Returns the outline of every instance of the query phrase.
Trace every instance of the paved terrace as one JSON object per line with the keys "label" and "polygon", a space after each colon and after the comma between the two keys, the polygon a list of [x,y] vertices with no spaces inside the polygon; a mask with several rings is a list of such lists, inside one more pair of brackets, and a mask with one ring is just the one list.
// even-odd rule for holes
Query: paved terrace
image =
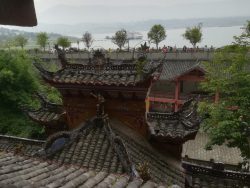
{"label": "paved terrace", "polygon": [[[159,60],[164,58],[167,60],[198,60],[196,59],[207,61],[211,60],[213,57],[214,52],[206,51],[204,52],[171,52],[167,53],[157,52],[149,52],[147,55],[149,59],[154,60]],[[111,59],[125,60],[129,60],[133,58],[133,57],[136,58],[141,54],[138,52],[105,52],[105,57],[109,57]],[[77,52],[75,53],[68,53],[67,52],[66,57],[73,60],[80,60],[87,59],[93,55],[91,53],[83,52]],[[44,60],[49,59],[58,59],[58,57],[57,53],[40,53],[34,54],[36,53],[32,53],[30,54],[38,56]]]}

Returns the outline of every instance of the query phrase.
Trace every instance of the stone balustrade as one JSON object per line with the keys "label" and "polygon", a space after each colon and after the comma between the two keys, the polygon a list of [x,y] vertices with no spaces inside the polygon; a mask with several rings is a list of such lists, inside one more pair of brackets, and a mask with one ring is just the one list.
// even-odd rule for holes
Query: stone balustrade
{"label": "stone balustrade", "polygon": [[[168,60],[198,60],[196,59],[207,61],[212,59],[214,53],[209,51],[204,51],[206,52],[171,52],[167,53],[157,52],[151,52],[147,53],[147,55],[148,59],[155,60],[165,59]],[[105,57],[112,59],[123,60],[128,60],[139,57],[140,53],[138,52],[105,52]],[[78,52],[74,53],[67,53],[66,56],[68,59],[75,60],[82,60],[86,59],[86,60],[93,56],[91,55],[93,54],[86,52]],[[37,56],[44,60],[49,59],[56,59],[58,58],[57,53],[31,53],[31,55]]]}

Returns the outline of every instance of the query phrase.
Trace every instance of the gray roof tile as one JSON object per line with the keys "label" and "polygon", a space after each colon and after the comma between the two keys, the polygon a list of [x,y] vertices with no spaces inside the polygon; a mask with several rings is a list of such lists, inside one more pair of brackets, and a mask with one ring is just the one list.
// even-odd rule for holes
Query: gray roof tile
{"label": "gray roof tile", "polygon": [[196,136],[195,140],[191,140],[187,142],[183,145],[183,150],[182,155],[183,157],[187,156],[190,159],[202,161],[207,162],[213,159],[215,163],[216,162],[221,162],[225,164],[232,165],[236,165],[236,167],[239,163],[243,162],[243,158],[241,157],[239,149],[235,148],[230,148],[225,145],[218,146],[214,146],[212,150],[205,150],[205,145],[208,143],[209,139],[208,135],[205,133],[199,132]]}
{"label": "gray roof tile", "polygon": [[159,79],[162,80],[172,80],[183,74],[188,72],[194,69],[195,68],[199,68],[203,70],[204,69],[200,66],[200,62],[198,60],[194,61],[195,60],[191,61],[165,61],[163,64],[162,71]]}
{"label": "gray roof tile", "polygon": [[[95,187],[102,188],[109,187],[120,188],[131,187],[129,188],[137,187],[141,187],[141,185],[148,187],[150,185],[158,185],[152,182],[144,182],[140,179],[130,179],[128,175],[122,174],[115,174],[104,172],[97,172],[92,170],[88,170],[84,168],[80,168],[73,165],[69,165],[67,166],[56,163],[50,164],[48,162],[39,160],[35,158],[27,159],[29,158],[25,157],[8,153],[0,153],[0,158],[6,161],[12,161],[11,165],[16,167],[14,168],[10,168],[10,165],[4,165],[3,160],[0,164],[0,187],[22,187],[26,188],[37,187],[46,187],[55,188],[59,187],[68,188],[74,188],[78,187],[85,188],[90,188]],[[27,166],[27,161],[29,161],[30,166]],[[14,161],[19,161],[18,163]]]}
{"label": "gray roof tile", "polygon": [[125,86],[134,86],[151,78],[157,72],[160,66],[160,62],[147,62],[143,68],[142,72],[142,76],[138,76],[137,68],[135,63],[127,64],[116,65],[108,64],[104,64],[100,70],[96,65],[71,64],[66,64],[64,68],[56,72],[49,72],[43,69],[41,65],[37,63],[34,64],[40,71],[43,77],[50,82],[57,84],[66,84],[89,85],[106,85],[111,86],[109,85],[118,86],[122,85]]}
{"label": "gray roof tile", "polygon": [[192,138],[194,138],[199,128],[199,123],[200,125],[201,119],[197,113],[197,102],[199,101],[193,101],[195,100],[191,99],[187,101],[186,101],[182,107],[178,112],[170,113],[169,113],[147,112],[147,119],[150,133],[153,138],[161,139],[166,140],[168,139],[172,141],[174,140],[180,142],[184,142]]}

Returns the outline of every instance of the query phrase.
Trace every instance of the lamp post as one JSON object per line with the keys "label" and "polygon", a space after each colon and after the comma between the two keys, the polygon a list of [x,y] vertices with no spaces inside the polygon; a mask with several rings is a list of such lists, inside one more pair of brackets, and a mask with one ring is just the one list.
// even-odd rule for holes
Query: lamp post
{"label": "lamp post", "polygon": [[50,52],[50,42],[48,40],[47,46],[48,44],[48,48],[49,50],[48,51]]}
{"label": "lamp post", "polygon": [[78,51],[79,53],[79,45],[80,41],[78,39],[77,41]]}

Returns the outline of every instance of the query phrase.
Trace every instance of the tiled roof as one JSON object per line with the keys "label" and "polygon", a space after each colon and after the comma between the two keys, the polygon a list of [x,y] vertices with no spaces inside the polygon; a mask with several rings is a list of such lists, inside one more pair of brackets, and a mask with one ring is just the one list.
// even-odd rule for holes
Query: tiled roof
{"label": "tiled roof", "polygon": [[125,144],[131,160],[134,165],[137,166],[142,163],[147,162],[151,177],[153,181],[160,182],[171,182],[178,185],[183,186],[184,184],[184,175],[178,163],[170,158],[162,155],[150,145],[146,139],[125,126],[117,120],[111,120],[111,125],[115,133],[121,137]]}
{"label": "tiled roof", "polygon": [[[70,175],[75,169],[71,171],[65,171],[65,165],[70,165],[77,169],[81,168],[85,169],[85,171],[95,171],[96,174],[105,174],[103,179],[114,174],[121,174],[116,177],[121,177],[122,174],[126,174],[123,187],[129,183],[129,178],[138,177],[137,166],[147,161],[149,164],[149,172],[151,180],[155,182],[161,182],[167,184],[176,184],[182,186],[184,185],[184,175],[180,170],[173,167],[156,152],[135,141],[119,130],[111,128],[107,121],[105,120],[104,124],[95,119],[95,120],[87,122],[78,129],[71,132],[63,132],[55,134],[48,138],[42,150],[40,146],[28,156],[33,156],[32,161],[35,156],[39,160],[44,160],[40,163],[37,163],[38,167],[34,167],[29,173],[31,173],[26,179],[38,179],[37,185],[42,182],[47,185],[51,183],[56,183],[60,178],[51,178],[41,172],[48,171],[47,166],[53,166],[51,173],[55,176],[64,177]],[[2,181],[12,184],[14,184],[13,177],[9,172],[7,176],[2,176]],[[59,165],[58,170],[60,169],[59,173],[54,173],[54,164]],[[152,186],[156,184],[150,182],[144,183],[137,182],[146,186]],[[13,172],[16,176],[27,177],[22,174],[16,174]],[[118,123],[115,121],[111,121],[111,124]],[[0,165],[0,170],[4,167]],[[34,177],[30,175],[34,173]],[[19,153],[24,154],[24,151]],[[49,172],[45,174],[51,174]],[[129,184],[131,185],[136,182]]]}
{"label": "tiled roof", "polygon": [[177,77],[197,68],[201,70],[203,70],[202,66],[201,66],[199,61],[198,60],[194,61],[195,60],[191,61],[166,61],[163,63],[162,72],[159,79],[162,80],[172,80],[176,78],[178,78]]}
{"label": "tiled roof", "polygon": [[21,138],[10,136],[0,135],[0,152],[3,151],[9,152],[20,153],[30,156],[32,155],[39,150],[40,150],[45,142],[40,140],[33,140],[29,139]]}
{"label": "tiled roof", "polygon": [[197,113],[197,101],[193,101],[193,99],[190,100],[184,103],[183,107],[177,112],[171,113],[167,113],[149,112],[147,113],[147,117],[149,129],[150,132],[152,137],[156,137],[156,138],[164,140],[168,139],[173,141],[174,140],[183,142],[191,138],[194,138],[199,128],[199,125],[201,120]]}
{"label": "tiled roof", "polygon": [[41,109],[34,111],[30,111],[27,113],[29,117],[33,120],[38,122],[49,123],[53,121],[57,121],[61,118],[63,114],[59,114],[54,112],[47,111],[46,109],[42,109],[41,107]]}
{"label": "tiled roof", "polygon": [[114,151],[109,141],[108,136],[105,131],[104,126],[98,126],[91,124],[92,127],[86,131],[85,129],[76,134],[82,134],[70,144],[50,157],[50,159],[59,163],[68,164],[72,164],[90,169],[94,169],[97,171],[103,171],[115,173],[124,173],[123,168],[118,156]]}
{"label": "tiled roof", "polygon": [[241,157],[239,149],[235,148],[230,148],[225,145],[217,146],[219,145],[213,146],[212,150],[205,150],[205,145],[208,143],[209,139],[208,134],[199,132],[196,136],[195,140],[191,140],[187,142],[183,145],[183,150],[182,155],[183,157],[187,156],[190,159],[207,162],[211,160],[215,162],[219,162],[230,165],[234,165],[238,166],[238,164],[243,162],[243,158]]}
{"label": "tiled roof", "polygon": [[43,161],[32,158],[25,157],[11,154],[7,153],[0,153],[0,187],[14,187],[12,188],[21,187],[47,187],[54,188],[58,187],[69,188],[74,188],[79,187],[90,188],[94,187],[101,188],[106,188],[110,187],[115,188],[122,188],[129,187],[127,188],[138,187],[147,188],[162,187],[166,187],[159,184],[149,181],[143,182],[143,180],[139,178],[130,179],[126,174],[118,174],[103,172],[97,172],[93,170],[89,170],[85,168],[81,168],[77,166],[71,165],[67,165],[67,166],[56,163],[52,163],[51,161]]}
{"label": "tiled roof", "polygon": [[92,58],[88,64],[83,64],[69,63],[66,58],[65,52],[56,45],[56,49],[58,54],[58,59],[60,60],[62,69],[55,72],[50,72],[44,69],[42,65],[38,63],[33,63],[40,72],[43,78],[47,81],[51,83],[58,84],[72,84],[80,86],[104,86],[102,85],[111,86],[136,86],[144,83],[148,84],[143,86],[147,88],[150,82],[147,82],[152,79],[158,79],[161,69],[162,62],[152,62],[148,61],[145,57],[141,57],[141,62],[147,62],[143,65],[137,65],[132,59],[130,63],[126,62],[112,62],[109,58],[105,59],[105,55],[100,51],[96,51]]}
{"label": "tiled roof", "polygon": [[246,187],[250,186],[250,173],[248,170],[248,172],[240,170],[234,171],[236,170],[232,170],[224,169],[224,168],[223,164],[217,163],[211,163],[212,165],[213,166],[196,164],[191,162],[183,161],[182,164],[186,171],[187,177],[186,175],[187,183],[190,187],[202,187],[215,188],[213,187],[225,188]]}
{"label": "tiled roof", "polygon": [[43,123],[43,125],[46,125],[60,121],[62,125],[65,120],[66,117],[65,116],[66,113],[64,109],[63,110],[63,106],[58,104],[52,103],[46,99],[43,95],[39,94],[36,95],[39,97],[41,103],[41,107],[40,108],[35,110],[33,109],[29,109],[29,107],[23,107],[23,111],[33,120],[40,123]]}
{"label": "tiled roof", "polygon": [[43,69],[43,67],[39,64],[35,63],[35,65],[40,71],[44,79],[54,83],[61,84],[66,84],[89,85],[97,85],[130,86],[134,86],[143,82],[153,77],[155,73],[159,70],[157,69],[160,64],[156,62],[150,62],[145,65],[142,75],[139,75],[136,70],[136,64],[127,65],[129,64],[121,65],[115,65],[105,64],[99,68],[94,65],[71,64],[67,64],[64,68],[56,72],[49,72]]}

